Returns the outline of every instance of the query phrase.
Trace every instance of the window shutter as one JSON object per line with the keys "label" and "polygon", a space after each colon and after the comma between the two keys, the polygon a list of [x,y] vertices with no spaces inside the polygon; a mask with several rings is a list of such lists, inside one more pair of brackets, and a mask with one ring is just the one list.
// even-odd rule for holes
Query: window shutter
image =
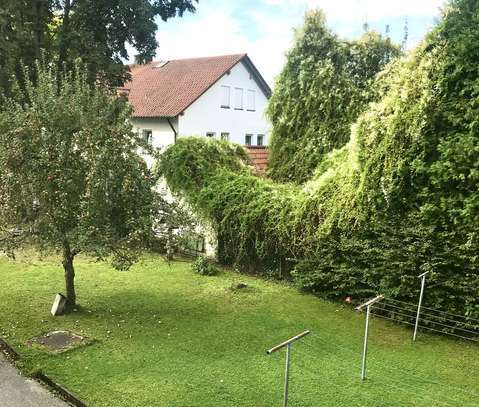
{"label": "window shutter", "polygon": [[250,111],[255,111],[255,90],[248,90],[247,93],[247,110]]}
{"label": "window shutter", "polygon": [[243,108],[243,89],[241,88],[235,88],[235,109],[240,110],[244,109]]}
{"label": "window shutter", "polygon": [[228,108],[230,107],[230,87],[228,86],[221,86],[221,107]]}

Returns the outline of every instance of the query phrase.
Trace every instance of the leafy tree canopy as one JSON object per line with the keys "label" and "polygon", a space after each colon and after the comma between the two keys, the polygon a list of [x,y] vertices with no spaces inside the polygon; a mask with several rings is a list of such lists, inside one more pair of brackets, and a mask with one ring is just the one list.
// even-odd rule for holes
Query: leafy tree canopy
{"label": "leafy tree canopy", "polygon": [[45,51],[49,59],[56,59],[60,67],[64,64],[70,69],[78,58],[82,59],[87,66],[90,82],[101,80],[110,85],[117,86],[127,78],[127,69],[122,62],[128,57],[127,44],[137,50],[136,61],[141,63],[150,61],[154,56],[158,44],[155,36],[157,28],[155,21],[157,16],[165,21],[173,16],[182,16],[184,12],[194,12],[196,0],[17,0],[3,0],[0,14],[0,90],[9,91],[13,76],[21,74],[21,61],[28,66]]}
{"label": "leafy tree canopy", "polygon": [[[189,161],[176,161],[181,173],[196,178],[197,189],[182,189],[187,198],[205,215],[214,221],[220,237],[220,247],[223,260],[243,265],[253,264],[264,272],[283,268],[289,258],[294,258],[292,274],[299,286],[326,296],[345,296],[366,297],[379,292],[409,301],[416,299],[418,286],[417,274],[431,270],[426,302],[431,306],[479,319],[479,265],[479,129],[477,111],[479,99],[479,3],[475,0],[452,0],[445,11],[443,19],[416,50],[390,65],[374,79],[377,96],[355,122],[348,143],[323,155],[312,178],[304,185],[280,184],[256,177],[244,170],[239,171],[215,156],[218,167],[212,171],[190,171]],[[283,123],[281,114],[275,120],[299,137],[304,125],[303,118],[310,114],[309,106],[320,106],[324,102],[323,93],[310,94],[311,103],[303,98],[300,74],[297,80],[291,75],[291,86],[279,80],[278,95],[286,95],[284,109],[297,113]],[[297,153],[272,147],[273,160],[292,160]],[[167,151],[170,157],[179,157],[187,145],[174,145]],[[291,52],[287,67],[301,66],[303,60]],[[206,163],[211,159],[207,149],[197,149]],[[316,63],[306,57],[304,72]],[[329,126],[338,126],[338,118],[328,121]],[[329,127],[330,134],[335,134],[337,127]]]}
{"label": "leafy tree canopy", "polygon": [[389,62],[400,55],[400,47],[375,32],[366,32],[360,39],[353,41],[342,40],[327,27],[323,13],[319,11],[313,11],[306,14],[304,26],[296,32],[295,44],[287,56],[287,62],[277,80],[274,92],[269,103],[268,113],[273,125],[269,173],[272,179],[302,183],[309,179],[325,154],[336,148],[344,146],[349,139],[351,125],[375,98],[374,78]]}
{"label": "leafy tree canopy", "polygon": [[62,253],[69,306],[74,307],[75,300],[73,259],[80,253],[92,254],[100,259],[112,256],[114,266],[121,269],[126,268],[136,259],[138,249],[142,248],[151,236],[153,215],[157,209],[157,200],[153,188],[155,182],[138,151],[142,144],[140,136],[133,132],[129,120],[130,109],[125,102],[88,83],[83,66],[77,65],[73,73],[60,73],[55,66],[36,66],[37,83],[26,82],[25,92],[17,89],[16,95],[6,100],[0,118],[0,248],[10,252],[24,245],[33,245],[42,250],[54,249]]}

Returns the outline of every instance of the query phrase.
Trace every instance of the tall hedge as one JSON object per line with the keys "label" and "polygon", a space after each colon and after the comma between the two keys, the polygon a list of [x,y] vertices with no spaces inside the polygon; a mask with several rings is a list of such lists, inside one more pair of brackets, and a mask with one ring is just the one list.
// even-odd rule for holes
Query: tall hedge
{"label": "tall hedge", "polygon": [[[198,152],[209,169],[195,178],[194,188],[183,188],[179,176],[163,171],[167,178],[202,214],[213,221],[220,237],[222,260],[246,266],[252,265],[264,273],[286,267],[291,257],[292,275],[299,286],[325,296],[335,297],[351,295],[361,299],[379,292],[401,299],[416,300],[418,287],[417,274],[431,270],[426,300],[427,305],[479,319],[479,114],[479,3],[474,0],[452,0],[447,8],[443,19],[414,52],[389,66],[375,80],[375,87],[381,95],[355,123],[347,144],[324,155],[310,180],[303,185],[283,184],[255,177],[244,164],[244,155],[219,159],[225,153],[223,144],[211,140],[183,139],[166,151],[161,167],[168,169],[174,163],[178,174],[184,174],[184,184],[191,184],[187,177],[198,174],[190,160],[180,159],[192,151],[198,151],[197,143],[209,146]],[[306,108],[299,97],[297,109]]]}
{"label": "tall hedge", "polygon": [[304,26],[296,32],[294,45],[287,55],[287,62],[277,80],[267,113],[273,124],[271,147],[272,152],[269,167],[269,176],[278,181],[290,181],[301,183],[309,179],[325,154],[336,148],[344,146],[349,140],[351,125],[377,95],[374,85],[374,78],[389,62],[399,56],[401,49],[388,38],[384,38],[376,32],[365,32],[362,37],[354,41],[345,41],[330,31],[321,11],[312,11],[306,14]]}

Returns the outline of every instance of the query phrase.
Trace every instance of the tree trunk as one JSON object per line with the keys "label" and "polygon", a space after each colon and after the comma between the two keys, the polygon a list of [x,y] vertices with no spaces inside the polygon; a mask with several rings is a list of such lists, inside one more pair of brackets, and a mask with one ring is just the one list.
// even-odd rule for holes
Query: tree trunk
{"label": "tree trunk", "polygon": [[76,296],[74,282],[75,273],[74,271],[73,262],[74,256],[67,241],[64,242],[63,259],[63,264],[65,280],[66,288],[67,307],[67,311],[72,311],[76,304]]}
{"label": "tree trunk", "polygon": [[60,29],[58,37],[59,45],[59,49],[58,53],[59,57],[58,63],[61,70],[63,65],[67,60],[68,48],[68,44],[70,33],[70,22],[71,0],[65,0],[63,12],[63,16],[62,25]]}
{"label": "tree trunk", "polygon": [[172,234],[172,230],[169,226],[167,235],[166,252],[166,258],[168,263],[172,261],[173,259],[173,249]]}
{"label": "tree trunk", "polygon": [[36,0],[32,2],[33,14],[35,19],[34,22],[34,32],[33,38],[35,58],[38,59],[40,58],[41,47],[42,43],[43,28],[41,25],[42,21],[42,14],[44,11],[40,0]]}

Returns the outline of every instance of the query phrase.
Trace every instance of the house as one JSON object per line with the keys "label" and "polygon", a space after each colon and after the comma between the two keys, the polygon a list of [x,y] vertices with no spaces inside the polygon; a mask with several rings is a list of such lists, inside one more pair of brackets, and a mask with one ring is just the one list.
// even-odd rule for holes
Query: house
{"label": "house", "polygon": [[155,147],[162,148],[175,142],[178,137],[195,135],[228,140],[247,146],[254,146],[256,151],[269,143],[270,124],[264,113],[271,90],[246,53],[222,56],[173,60],[157,62],[131,67],[131,79],[120,91],[126,95],[133,108],[133,126],[150,143]]}

